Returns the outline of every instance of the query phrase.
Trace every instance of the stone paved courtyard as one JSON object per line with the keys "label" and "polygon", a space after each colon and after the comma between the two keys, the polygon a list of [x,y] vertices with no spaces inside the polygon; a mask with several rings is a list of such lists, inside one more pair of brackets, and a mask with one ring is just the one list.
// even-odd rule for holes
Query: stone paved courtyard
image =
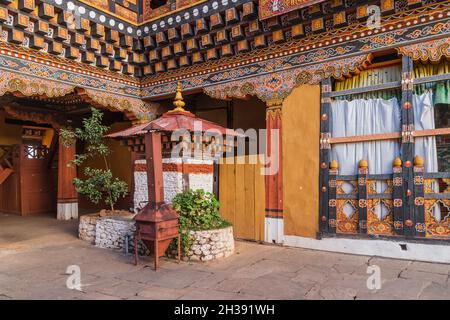
{"label": "stone paved courtyard", "polygon": [[[183,262],[179,264],[163,258],[159,272],[152,271],[152,262],[150,258],[142,260],[138,268],[132,264],[132,257],[119,252],[96,248],[76,238],[77,221],[61,222],[48,217],[19,217],[0,214],[0,299],[224,299],[228,300],[243,299],[450,299],[450,265],[435,264],[331,253],[264,245],[238,241],[236,245],[236,253],[228,259],[204,264]],[[69,265],[80,265],[83,291],[69,290],[66,286],[66,270]],[[376,265],[381,268],[382,290],[370,291],[366,286],[368,265]]]}

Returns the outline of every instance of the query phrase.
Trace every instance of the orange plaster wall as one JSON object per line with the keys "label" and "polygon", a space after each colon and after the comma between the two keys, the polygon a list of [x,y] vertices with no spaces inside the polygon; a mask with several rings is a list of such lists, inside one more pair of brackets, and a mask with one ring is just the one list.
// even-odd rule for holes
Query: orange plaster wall
{"label": "orange plaster wall", "polygon": [[42,142],[42,144],[49,148],[50,148],[53,138],[55,134],[55,130],[50,128],[47,128],[45,131]]}
{"label": "orange plaster wall", "polygon": [[5,121],[5,114],[4,112],[0,110],[0,145],[5,145],[20,144],[22,141],[22,126],[18,125],[14,125],[6,124]]}
{"label": "orange plaster wall", "polygon": [[[130,188],[132,180],[131,154],[127,147],[120,144],[120,141],[111,139],[108,143],[111,148],[110,162],[111,168],[113,175],[126,182]],[[111,126],[111,132],[119,131],[127,128],[131,126],[131,123],[125,122],[121,123],[116,123]]]}
{"label": "orange plaster wall", "polygon": [[320,85],[302,85],[294,90],[283,102],[282,111],[283,182],[284,221],[285,235],[291,235],[315,238],[318,231],[319,193],[319,147],[320,125]]}

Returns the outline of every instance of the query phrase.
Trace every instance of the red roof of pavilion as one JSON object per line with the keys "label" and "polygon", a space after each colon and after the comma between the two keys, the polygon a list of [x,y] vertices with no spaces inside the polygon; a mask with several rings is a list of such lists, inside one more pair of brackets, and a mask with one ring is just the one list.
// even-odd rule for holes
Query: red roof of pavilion
{"label": "red roof of pavilion", "polygon": [[126,138],[128,137],[142,135],[149,131],[158,131],[173,132],[179,130],[188,130],[189,132],[198,131],[204,132],[208,130],[214,130],[221,133],[222,135],[239,136],[244,136],[231,129],[226,128],[213,122],[196,117],[193,113],[186,111],[170,111],[165,113],[159,118],[147,123],[136,125],[130,128],[107,135],[110,138]]}
{"label": "red roof of pavilion", "polygon": [[176,106],[174,110],[166,112],[159,118],[144,124],[140,124],[118,132],[107,135],[110,138],[124,138],[133,136],[142,135],[149,131],[155,131],[172,132],[180,130],[186,130],[190,132],[194,132],[198,131],[203,132],[210,130],[222,134],[220,135],[239,136],[245,137],[232,129],[228,129],[218,124],[197,117],[192,113],[183,109],[185,102],[183,101],[181,83],[178,83],[175,97],[173,105]]}
{"label": "red roof of pavilion", "polygon": [[124,130],[120,131],[110,134],[107,135],[107,137],[112,138],[122,138],[134,136],[141,135],[145,134],[146,131],[144,130],[147,125],[148,127],[149,122],[133,126]]}

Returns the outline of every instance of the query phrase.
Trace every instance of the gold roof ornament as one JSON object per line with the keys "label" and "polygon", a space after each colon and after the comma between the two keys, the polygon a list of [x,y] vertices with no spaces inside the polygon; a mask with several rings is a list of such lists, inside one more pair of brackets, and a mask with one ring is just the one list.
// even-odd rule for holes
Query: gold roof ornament
{"label": "gold roof ornament", "polygon": [[363,159],[359,161],[359,168],[362,169],[367,169],[368,167],[368,162],[365,160]]}
{"label": "gold roof ornament", "polygon": [[333,170],[337,170],[339,167],[339,165],[337,161],[336,160],[332,160],[330,164],[330,169]]}
{"label": "gold roof ornament", "polygon": [[181,82],[178,82],[177,84],[176,93],[173,104],[175,108],[168,112],[186,112],[185,108],[184,110],[185,103],[183,99],[182,92],[182,87]]}
{"label": "gold roof ornament", "polygon": [[402,165],[402,161],[400,157],[396,157],[393,162],[394,167],[401,167]]}
{"label": "gold roof ornament", "polygon": [[416,155],[416,157],[414,159],[414,165],[419,167],[423,167],[424,165],[424,159],[418,155]]}

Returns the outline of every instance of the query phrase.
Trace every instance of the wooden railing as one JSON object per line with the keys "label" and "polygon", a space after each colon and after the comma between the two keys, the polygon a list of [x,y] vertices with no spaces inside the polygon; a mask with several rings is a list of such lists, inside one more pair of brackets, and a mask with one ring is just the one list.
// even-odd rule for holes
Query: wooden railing
{"label": "wooden railing", "polygon": [[370,174],[367,162],[363,160],[360,161],[357,175],[339,175],[339,164],[335,161],[331,162],[328,174],[329,178],[329,186],[327,190],[328,204],[326,215],[322,215],[322,220],[328,221],[327,227],[324,233],[384,236],[402,236],[418,238],[450,239],[450,173],[424,173],[424,161],[417,155],[414,160],[412,183],[408,183],[404,176],[403,167],[413,165],[407,163],[403,164],[399,157],[393,161],[393,174]]}
{"label": "wooden railing", "polygon": [[23,145],[23,157],[27,159],[33,159],[40,160],[47,159],[47,158],[49,154],[49,150],[50,149],[45,146],[44,146]]}
{"label": "wooden railing", "polygon": [[[422,158],[415,156],[414,138],[422,137],[450,135],[450,128],[442,128],[427,130],[415,130],[413,101],[414,85],[450,80],[450,73],[446,74],[414,79],[413,61],[409,56],[403,56],[401,80],[373,86],[334,92],[331,79],[324,79],[321,84],[320,161],[320,190],[319,217],[320,235],[351,234],[361,236],[383,236],[413,238],[426,238],[450,240],[450,172],[425,173]],[[344,137],[332,137],[332,116],[331,109],[333,98],[349,95],[386,90],[387,89],[401,89],[401,132]],[[367,163],[363,160],[359,165],[358,174],[351,176],[339,175],[339,164],[331,158],[333,145],[385,140],[396,140],[400,142],[402,159],[398,158],[394,161],[392,175],[370,175]]]}
{"label": "wooden railing", "polygon": [[0,166],[8,168],[13,169],[13,152],[16,146],[17,145],[0,145]]}
{"label": "wooden railing", "polygon": [[14,170],[13,161],[13,153],[15,149],[15,146],[11,145],[0,145],[0,185],[11,175]]}

